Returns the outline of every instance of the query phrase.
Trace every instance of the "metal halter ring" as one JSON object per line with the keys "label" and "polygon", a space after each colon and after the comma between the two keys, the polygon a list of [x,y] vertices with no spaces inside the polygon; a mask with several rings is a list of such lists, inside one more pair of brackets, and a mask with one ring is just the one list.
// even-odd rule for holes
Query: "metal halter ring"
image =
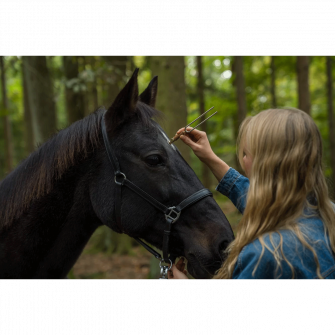
{"label": "metal halter ring", "polygon": [[[161,263],[162,265],[162,262],[168,263],[164,261],[166,260],[164,260],[162,259],[159,264],[160,269],[161,268],[165,266],[163,265],[162,267]],[[169,258],[170,266],[169,265],[168,270],[171,270],[172,266],[172,262]]]}
{"label": "metal halter ring", "polygon": [[[178,217],[179,219],[181,212],[179,211],[175,211],[176,207],[169,207],[168,209],[170,210],[168,214],[165,214],[165,218],[167,219],[171,219],[173,223],[178,220]],[[176,215],[173,218],[172,214]]]}
{"label": "metal halter ring", "polygon": [[[126,175],[124,173],[120,172],[119,171],[116,175],[115,173],[115,177],[114,180],[117,185],[123,185],[124,180],[126,180]],[[117,177],[121,175],[123,178],[121,182],[119,182],[117,181]]]}

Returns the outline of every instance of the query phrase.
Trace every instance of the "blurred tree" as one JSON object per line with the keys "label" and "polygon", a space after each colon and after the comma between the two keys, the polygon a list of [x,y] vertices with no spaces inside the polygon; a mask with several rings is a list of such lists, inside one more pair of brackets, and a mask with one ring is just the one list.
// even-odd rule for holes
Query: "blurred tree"
{"label": "blurred tree", "polygon": [[326,57],[327,71],[327,86],[328,108],[328,117],[329,129],[330,159],[332,174],[332,188],[331,192],[333,193],[333,197],[335,198],[335,121],[333,103],[333,88],[332,65],[332,60],[330,56]]}
{"label": "blurred tree", "polygon": [[[237,113],[234,119],[235,138],[237,138],[239,128],[241,124],[245,118],[247,113],[246,99],[245,90],[245,83],[243,67],[243,56],[234,56],[233,71],[235,75],[234,85],[236,90],[237,106]],[[241,172],[241,168],[236,155],[236,165],[237,169]]]}
{"label": "blurred tree", "polygon": [[28,155],[32,152],[34,151],[35,145],[34,135],[33,130],[32,123],[32,119],[29,101],[29,97],[27,89],[27,85],[26,81],[23,66],[23,62],[21,65],[22,73],[22,77],[23,97],[24,119],[24,127],[25,151],[26,155]]}
{"label": "blurred tree", "polygon": [[78,56],[63,56],[63,64],[66,83],[65,81],[66,106],[66,110],[69,124],[81,119],[85,116],[85,110],[84,91],[81,84],[79,76],[78,60]]}
{"label": "blurred tree", "polygon": [[[156,107],[157,109],[162,111],[166,117],[166,121],[163,128],[169,137],[173,137],[178,129],[186,125],[187,123],[186,87],[185,82],[185,65],[183,56],[152,56],[150,59],[150,64],[153,76],[158,75],[159,80]],[[180,141],[174,142],[187,162],[190,163],[190,148]]]}
{"label": "blurred tree", "polygon": [[125,83],[124,77],[126,76],[127,65],[128,61],[128,56],[104,56],[103,58],[106,63],[108,71],[104,74],[106,86],[103,102],[104,106],[107,108],[110,106]]}
{"label": "blurred tree", "polygon": [[309,84],[309,57],[307,56],[297,56],[297,71],[298,93],[298,108],[304,111],[308,114],[310,115],[311,105],[310,99]]}
{"label": "blurred tree", "polygon": [[272,102],[272,108],[276,108],[277,106],[276,92],[275,81],[275,58],[273,55],[271,58],[271,63],[270,67],[271,71],[271,95],[272,99],[271,104]]}
{"label": "blurred tree", "polygon": [[88,88],[90,99],[89,98],[90,104],[89,113],[90,113],[95,110],[99,107],[98,90],[97,88],[96,69],[97,66],[96,57],[92,56],[93,57],[86,57],[87,61],[87,62],[90,66],[92,73],[94,73],[93,79]]}
{"label": "blurred tree", "polygon": [[236,92],[237,100],[237,104],[238,110],[237,108],[238,126],[242,123],[246,116],[247,112],[246,102],[245,91],[245,82],[243,68],[243,57],[241,56],[236,56],[234,59],[235,81]]}
{"label": "blurred tree", "polygon": [[[130,72],[129,71],[129,75],[131,71],[132,74],[137,67],[135,63],[135,56],[127,56],[127,68]],[[145,66],[143,63],[144,66],[140,68],[142,69],[141,70],[145,69]],[[145,60],[146,57],[143,56]]]}
{"label": "blurred tree", "polygon": [[[200,115],[204,113],[205,111],[204,87],[203,70],[202,62],[202,58],[201,56],[197,56],[197,71],[198,77],[197,86],[197,90],[199,102],[199,113]],[[207,165],[203,163],[201,163],[201,174],[202,178],[201,179],[203,184],[206,188],[210,188],[211,184],[211,172]],[[207,132],[207,124],[205,121],[201,126],[201,130],[205,132]],[[200,120],[200,122],[204,120],[207,116],[205,114]]]}
{"label": "blurred tree", "polygon": [[47,65],[47,61],[45,56],[22,56],[25,78],[27,85],[28,97],[31,112],[35,143],[42,143],[48,139],[56,130],[56,111],[52,83]]}
{"label": "blurred tree", "polygon": [[6,74],[5,70],[4,57],[0,55],[1,84],[2,88],[2,113],[1,113],[3,121],[4,127],[4,133],[5,155],[5,172],[8,173],[13,169],[13,152],[12,135],[11,124],[9,114],[9,107],[7,94],[6,79]]}
{"label": "blurred tree", "polygon": [[92,112],[93,111],[89,109],[89,96],[87,86],[88,86],[88,82],[93,80],[93,78],[89,79],[88,80],[86,65],[89,62],[87,56],[83,55],[78,55],[78,61],[79,77],[81,77],[84,84],[83,86],[82,84],[83,89],[82,91],[84,110],[84,117]]}

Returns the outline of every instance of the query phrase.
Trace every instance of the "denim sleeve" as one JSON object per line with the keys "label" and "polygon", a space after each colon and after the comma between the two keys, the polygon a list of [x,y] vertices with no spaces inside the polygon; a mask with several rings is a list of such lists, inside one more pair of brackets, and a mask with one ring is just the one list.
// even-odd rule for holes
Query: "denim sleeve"
{"label": "denim sleeve", "polygon": [[243,176],[233,168],[229,168],[229,169],[216,188],[216,190],[229,198],[240,212],[243,214],[244,210],[246,206],[246,198],[249,187],[249,179]]}

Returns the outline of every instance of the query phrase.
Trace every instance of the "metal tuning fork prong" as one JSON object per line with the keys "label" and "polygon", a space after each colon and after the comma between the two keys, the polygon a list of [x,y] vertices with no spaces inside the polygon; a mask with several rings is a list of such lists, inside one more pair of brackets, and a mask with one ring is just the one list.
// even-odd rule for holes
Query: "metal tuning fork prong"
{"label": "metal tuning fork prong", "polygon": [[169,144],[171,144],[179,139],[181,135],[189,134],[190,133],[195,129],[201,125],[203,123],[212,117],[219,112],[217,112],[217,111],[211,115],[194,127],[190,130],[187,130],[187,126],[188,127],[204,115],[208,112],[214,108],[214,106],[213,106],[190,123],[189,124],[185,126],[185,130],[184,131],[180,133],[175,135],[174,137],[170,139]]}

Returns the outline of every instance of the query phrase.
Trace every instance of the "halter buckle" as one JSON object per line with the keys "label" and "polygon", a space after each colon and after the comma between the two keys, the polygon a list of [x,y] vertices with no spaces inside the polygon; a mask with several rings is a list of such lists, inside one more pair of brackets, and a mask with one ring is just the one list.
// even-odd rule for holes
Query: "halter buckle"
{"label": "halter buckle", "polygon": [[181,212],[176,210],[176,207],[174,206],[172,207],[167,208],[170,210],[168,214],[165,214],[165,216],[166,220],[171,219],[173,223],[179,219]]}
{"label": "halter buckle", "polygon": [[[126,176],[125,174],[121,172],[117,172],[115,175],[115,176],[114,180],[117,185],[123,185],[124,181],[125,179],[126,181]],[[123,177],[122,181],[117,181],[117,177],[118,177],[121,176]]]}

